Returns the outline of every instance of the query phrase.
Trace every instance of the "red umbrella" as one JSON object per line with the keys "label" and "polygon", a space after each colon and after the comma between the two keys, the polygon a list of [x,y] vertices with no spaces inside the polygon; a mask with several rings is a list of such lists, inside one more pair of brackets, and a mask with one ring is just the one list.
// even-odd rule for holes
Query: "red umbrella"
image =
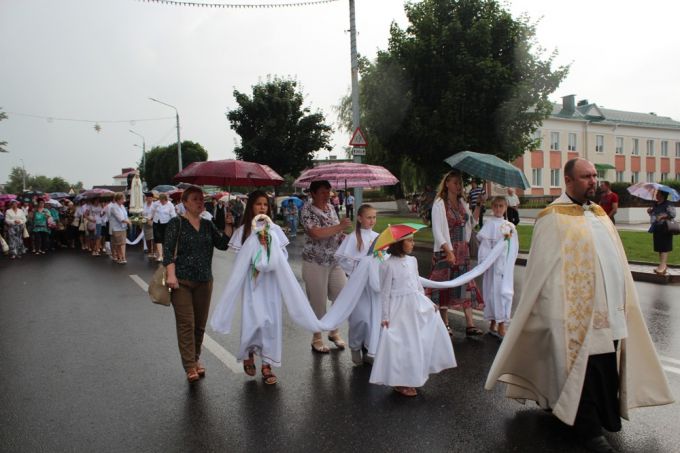
{"label": "red umbrella", "polygon": [[114,196],[115,192],[107,189],[90,189],[92,190],[87,190],[83,192],[79,195],[81,199],[108,198]]}
{"label": "red umbrella", "polygon": [[337,189],[361,187],[374,187],[394,185],[400,181],[386,169],[380,166],[358,163],[346,162],[348,163],[336,163],[320,165],[310,169],[305,170],[294,182],[294,186],[299,187],[308,188],[312,181],[323,180],[329,181],[332,187]]}
{"label": "red umbrella", "polygon": [[283,183],[284,179],[267,165],[238,160],[225,159],[226,160],[195,162],[189,165],[174,176],[174,180],[199,185],[234,186],[276,186]]}

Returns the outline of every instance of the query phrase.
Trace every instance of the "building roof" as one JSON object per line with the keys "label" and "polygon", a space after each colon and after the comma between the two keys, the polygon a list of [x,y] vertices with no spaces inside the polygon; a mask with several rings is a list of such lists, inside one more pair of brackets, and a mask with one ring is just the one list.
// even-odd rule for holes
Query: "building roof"
{"label": "building roof", "polygon": [[129,176],[128,175],[136,172],[136,170],[132,169],[130,169],[130,170],[121,174],[117,175],[112,178],[117,179],[125,179]]}
{"label": "building roof", "polygon": [[659,116],[653,113],[641,113],[610,109],[598,106],[594,103],[588,103],[576,106],[573,111],[566,110],[563,104],[557,103],[553,103],[553,110],[550,117],[565,119],[571,119],[611,125],[633,126],[659,128],[674,129],[680,129],[680,122],[664,116]]}

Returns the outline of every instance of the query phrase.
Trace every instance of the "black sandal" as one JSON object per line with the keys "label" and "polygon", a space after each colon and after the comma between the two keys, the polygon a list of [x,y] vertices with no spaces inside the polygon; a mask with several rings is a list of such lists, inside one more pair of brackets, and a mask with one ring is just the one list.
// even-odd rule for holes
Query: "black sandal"
{"label": "black sandal", "polygon": [[466,336],[478,336],[483,335],[483,331],[478,328],[475,326],[470,326],[466,327]]}

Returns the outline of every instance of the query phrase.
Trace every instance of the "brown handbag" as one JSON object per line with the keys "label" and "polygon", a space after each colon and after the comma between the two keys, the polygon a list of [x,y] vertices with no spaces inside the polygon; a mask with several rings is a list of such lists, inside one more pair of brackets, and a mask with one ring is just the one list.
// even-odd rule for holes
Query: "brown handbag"
{"label": "brown handbag", "polygon": [[[171,306],[171,296],[172,288],[166,286],[167,271],[165,266],[163,264],[159,264],[158,268],[154,273],[148,287],[148,293],[153,303],[166,306]],[[180,216],[179,220],[180,224],[178,231],[176,244],[173,257],[173,261],[176,259],[180,234],[181,230],[182,221]]]}

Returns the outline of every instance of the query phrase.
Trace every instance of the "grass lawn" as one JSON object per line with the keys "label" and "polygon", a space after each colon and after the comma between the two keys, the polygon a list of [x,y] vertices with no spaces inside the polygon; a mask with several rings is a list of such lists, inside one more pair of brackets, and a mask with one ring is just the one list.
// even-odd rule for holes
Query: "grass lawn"
{"label": "grass lawn", "polygon": [[[619,231],[627,256],[629,261],[658,263],[658,253],[653,252],[652,239],[652,235],[646,232],[636,231]],[[395,224],[408,222],[413,223],[421,223],[420,219],[412,217],[384,216],[379,215],[377,223],[374,229],[376,232],[380,232],[389,224]],[[533,226],[519,224],[518,231],[520,242],[520,250],[526,252],[529,250],[533,231]],[[416,242],[424,245],[433,243],[432,229],[428,228],[416,233],[415,238]],[[680,265],[680,254],[677,250],[680,246],[676,243],[676,248],[669,256],[669,264],[674,265]]]}

